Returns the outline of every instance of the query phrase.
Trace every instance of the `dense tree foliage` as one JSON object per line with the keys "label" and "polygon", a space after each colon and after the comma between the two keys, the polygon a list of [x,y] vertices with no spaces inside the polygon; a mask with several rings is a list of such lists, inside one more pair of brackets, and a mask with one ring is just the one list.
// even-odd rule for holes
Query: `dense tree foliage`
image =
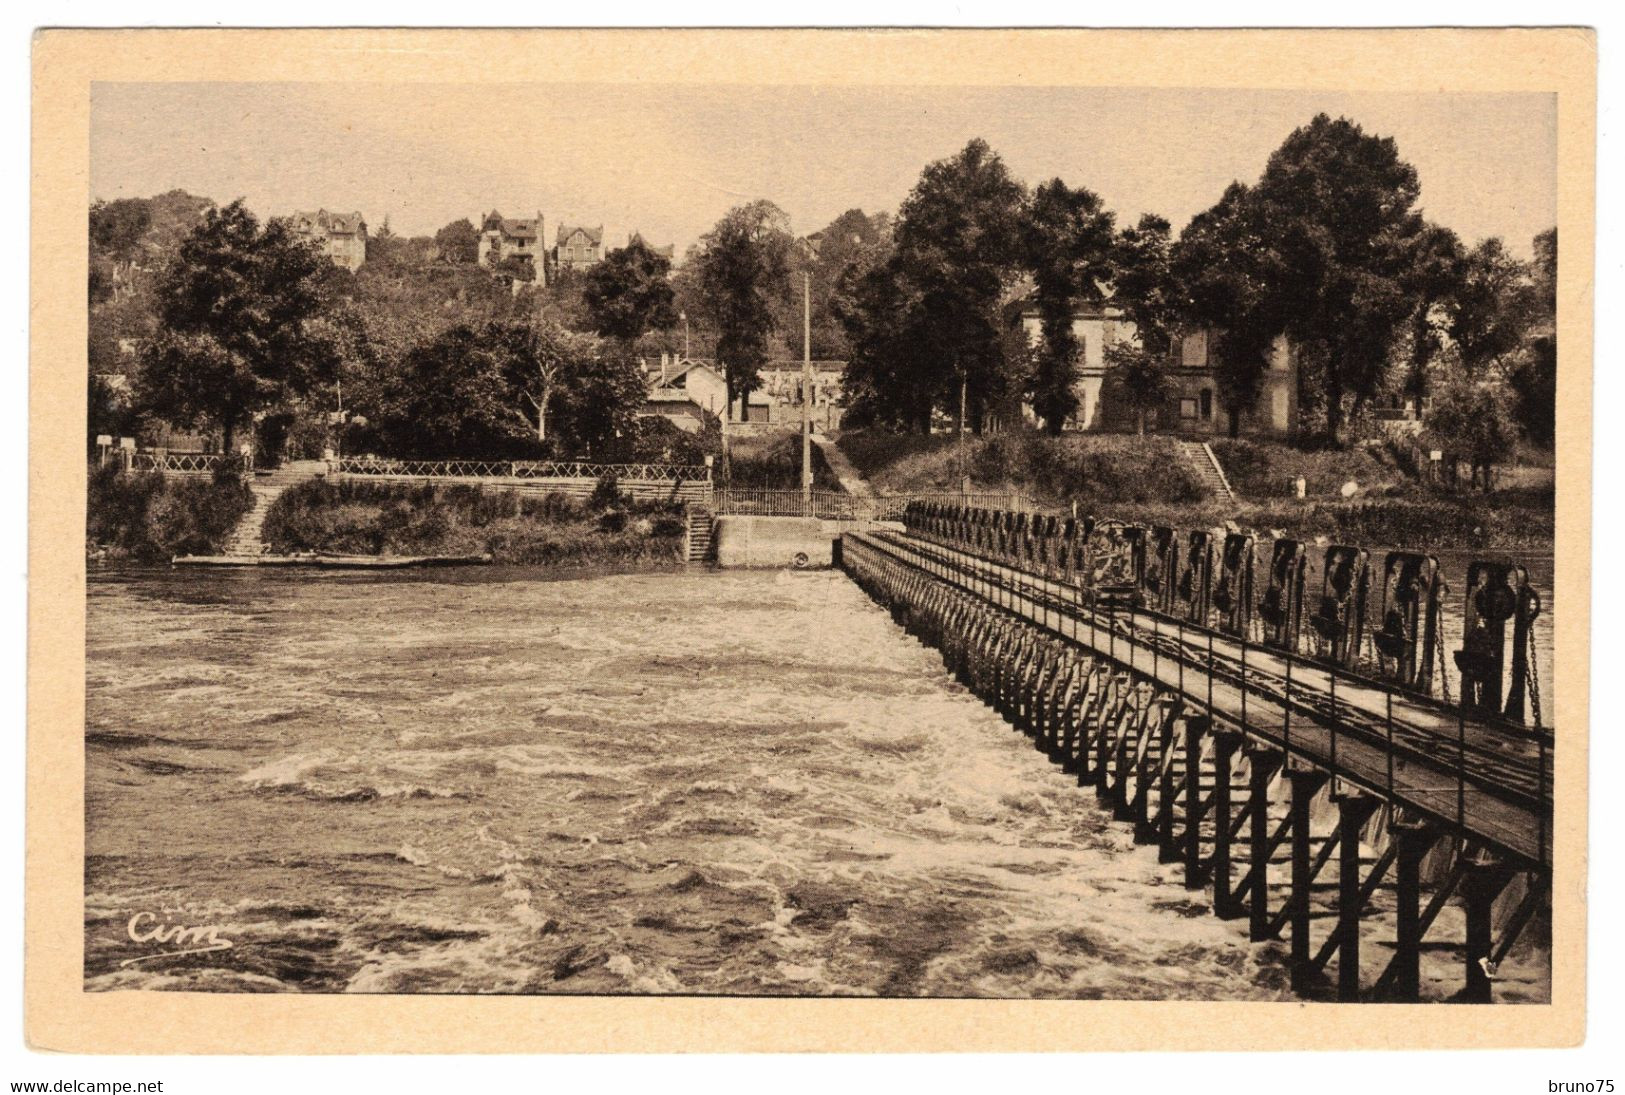
{"label": "dense tree foliage", "polygon": [[435,234],[434,243],[440,259],[445,262],[456,264],[471,264],[477,261],[478,253],[479,235],[472,221],[466,217],[446,225]]}
{"label": "dense tree foliage", "polygon": [[144,346],[139,391],[140,405],[178,425],[210,424],[221,429],[227,451],[232,451],[234,436],[255,415],[332,380],[337,362],[335,347],[312,326],[326,306],[323,284],[334,268],[317,250],[295,237],[281,220],[263,226],[239,201],[205,215],[202,223],[184,239],[157,288],[157,332]]}
{"label": "dense tree foliage", "polygon": [[715,332],[715,355],[725,377],[730,407],[760,386],[760,367],[769,359],[770,337],[778,327],[777,299],[786,286],[791,239],[788,216],[769,201],[755,201],[732,209],[707,233],[693,262],[699,296],[697,307]]}
{"label": "dense tree foliage", "polygon": [[1114,217],[1091,190],[1071,188],[1058,177],[1037,187],[1027,208],[1020,245],[1035,285],[1034,296],[1040,315],[1041,345],[1027,393],[1035,412],[1050,434],[1058,436],[1078,407],[1076,363],[1080,347],[1073,328],[1078,306],[1085,301],[1098,301],[1112,276]]}
{"label": "dense tree foliage", "polygon": [[673,291],[669,281],[670,261],[653,251],[640,239],[635,239],[625,247],[613,250],[584,274],[582,290],[583,299],[591,325],[599,335],[631,344],[647,331],[669,328],[677,322]]}

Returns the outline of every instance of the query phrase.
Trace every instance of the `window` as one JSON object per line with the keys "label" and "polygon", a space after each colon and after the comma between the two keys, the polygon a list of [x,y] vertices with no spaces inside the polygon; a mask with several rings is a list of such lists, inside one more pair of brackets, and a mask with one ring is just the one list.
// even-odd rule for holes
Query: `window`
{"label": "window", "polygon": [[1198,403],[1196,399],[1184,398],[1179,400],[1180,412],[1180,416],[1182,420],[1195,420],[1198,415]]}
{"label": "window", "polygon": [[1200,404],[1200,417],[1205,420],[1210,420],[1213,416],[1213,406],[1212,393],[1211,389],[1203,388],[1199,394]]}

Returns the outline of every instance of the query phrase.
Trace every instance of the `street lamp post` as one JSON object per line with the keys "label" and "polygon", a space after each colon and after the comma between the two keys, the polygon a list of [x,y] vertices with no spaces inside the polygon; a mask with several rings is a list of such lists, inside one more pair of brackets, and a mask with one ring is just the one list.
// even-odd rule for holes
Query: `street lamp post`
{"label": "street lamp post", "polygon": [[802,486],[804,510],[807,516],[812,516],[811,495],[812,476],[810,451],[812,376],[810,360],[810,273],[804,272],[804,366],[801,398],[802,410]]}
{"label": "street lamp post", "polygon": [[686,361],[690,355],[689,325],[686,311],[680,313],[680,317],[683,323],[684,327],[685,350],[684,355]]}

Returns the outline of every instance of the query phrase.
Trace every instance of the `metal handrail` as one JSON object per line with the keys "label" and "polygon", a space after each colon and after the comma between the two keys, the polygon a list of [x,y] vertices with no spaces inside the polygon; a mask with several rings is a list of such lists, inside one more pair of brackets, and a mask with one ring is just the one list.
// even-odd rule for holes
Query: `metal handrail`
{"label": "metal handrail", "polygon": [[403,459],[359,456],[347,456],[329,460],[329,473],[355,475],[396,475],[418,477],[551,479],[600,479],[611,476],[620,481],[694,482],[710,480],[710,469],[703,465],[684,465],[653,463],[616,464],[585,461],[436,459]]}

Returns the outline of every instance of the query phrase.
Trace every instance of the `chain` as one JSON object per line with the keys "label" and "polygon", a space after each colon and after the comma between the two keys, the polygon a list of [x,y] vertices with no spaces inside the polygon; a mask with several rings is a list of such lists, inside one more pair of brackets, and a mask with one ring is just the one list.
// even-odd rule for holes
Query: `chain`
{"label": "chain", "polygon": [[1436,626],[1434,632],[1434,644],[1436,649],[1442,697],[1446,703],[1452,702],[1448,664],[1442,628]]}
{"label": "chain", "polygon": [[1540,687],[1538,645],[1535,641],[1534,621],[1532,619],[1529,624],[1527,658],[1530,701],[1536,728],[1543,725]]}

